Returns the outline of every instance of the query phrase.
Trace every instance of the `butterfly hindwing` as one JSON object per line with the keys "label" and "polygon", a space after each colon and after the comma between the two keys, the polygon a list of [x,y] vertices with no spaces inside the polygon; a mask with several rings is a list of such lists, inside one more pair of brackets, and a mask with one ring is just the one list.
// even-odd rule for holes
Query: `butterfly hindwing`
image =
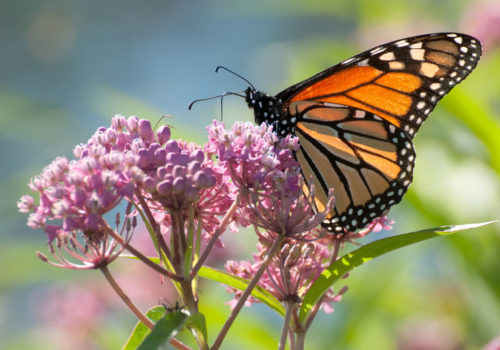
{"label": "butterfly hindwing", "polygon": [[330,232],[343,232],[343,227],[352,232],[363,227],[377,217],[381,215],[391,206],[399,202],[411,182],[415,156],[409,137],[398,128],[381,118],[371,113],[345,106],[331,106],[322,103],[298,102],[293,105],[296,111],[300,111],[301,117],[295,127],[295,134],[299,139],[300,149],[295,153],[306,182],[313,180],[316,189],[315,202],[316,209],[320,211],[324,209],[330,187],[334,189],[335,208],[323,224]]}
{"label": "butterfly hindwing", "polygon": [[408,38],[391,42],[361,53],[279,93],[276,97],[284,102],[284,109],[291,103],[298,101],[319,101],[345,105],[371,112],[385,119],[404,130],[412,138],[439,100],[450,91],[452,87],[461,81],[474,69],[481,55],[481,46],[478,40],[467,35],[454,33],[438,33]]}

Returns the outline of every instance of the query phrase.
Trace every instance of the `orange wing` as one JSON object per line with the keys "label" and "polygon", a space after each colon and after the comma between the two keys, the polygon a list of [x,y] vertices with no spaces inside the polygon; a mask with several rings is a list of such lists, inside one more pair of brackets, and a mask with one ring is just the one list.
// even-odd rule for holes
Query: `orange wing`
{"label": "orange wing", "polygon": [[330,232],[344,233],[344,229],[351,231],[364,227],[375,218],[383,214],[387,209],[401,200],[411,182],[415,156],[409,137],[395,126],[374,114],[346,106],[331,107],[326,102],[292,102],[291,108],[303,117],[295,126],[295,135],[299,138],[300,148],[295,154],[307,184],[303,191],[308,194],[307,183],[312,180],[316,189],[314,201],[317,210],[322,211],[325,207],[329,189],[334,188],[335,207],[323,224]]}
{"label": "orange wing", "polygon": [[284,102],[284,109],[289,108],[290,104],[300,101],[316,101],[349,106],[378,115],[406,132],[412,138],[420,126],[441,98],[455,85],[465,78],[475,67],[481,54],[481,46],[478,40],[466,35],[454,33],[441,33],[414,37],[392,42],[362,53],[324,71],[307,80],[288,88],[276,96]]}

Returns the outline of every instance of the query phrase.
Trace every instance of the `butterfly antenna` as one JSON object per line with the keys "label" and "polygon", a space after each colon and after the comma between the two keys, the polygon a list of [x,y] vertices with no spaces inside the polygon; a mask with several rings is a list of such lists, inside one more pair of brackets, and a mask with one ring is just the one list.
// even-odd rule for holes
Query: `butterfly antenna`
{"label": "butterfly antenna", "polygon": [[[158,128],[158,127],[160,123],[163,119],[170,118],[174,118],[174,116],[166,114],[164,114],[156,123],[154,128],[152,129],[155,130]],[[174,127],[168,124],[167,124],[170,128],[174,128]]]}
{"label": "butterfly antenna", "polygon": [[231,70],[223,66],[217,66],[215,71],[216,73],[220,70],[219,69],[227,70],[226,71],[238,77],[248,83],[250,87],[254,90],[256,90],[254,86],[250,82],[249,80]]}
{"label": "butterfly antenna", "polygon": [[220,95],[218,95],[206,98],[194,100],[189,104],[188,109],[191,110],[192,106],[196,103],[203,101],[211,100],[212,99],[221,98],[221,102],[224,96],[233,95],[245,98],[245,96],[240,93],[243,93],[243,91],[242,91],[238,92],[226,92]]}

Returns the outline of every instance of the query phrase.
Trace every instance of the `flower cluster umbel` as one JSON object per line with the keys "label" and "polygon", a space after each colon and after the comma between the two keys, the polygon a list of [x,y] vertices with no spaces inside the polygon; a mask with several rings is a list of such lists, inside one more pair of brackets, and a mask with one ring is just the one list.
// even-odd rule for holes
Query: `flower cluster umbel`
{"label": "flower cluster umbel", "polygon": [[[236,295],[232,304],[238,311],[245,302],[255,302],[248,290],[258,284],[284,303],[300,304],[303,295],[318,276],[338,256],[339,238],[323,234],[319,226],[334,206],[332,191],[324,212],[314,213],[311,207],[315,192],[313,184],[308,188],[307,197],[302,194],[303,182],[294,154],[299,148],[298,139],[291,136],[278,139],[271,126],[237,123],[228,131],[222,123],[214,121],[208,128],[208,142],[202,146],[171,138],[169,126],[162,126],[154,131],[149,121],[135,117],[114,116],[110,128],[99,128],[87,143],[74,147],[74,159],[57,158],[29,183],[29,188],[37,194],[38,200],[28,195],[22,196],[18,203],[19,211],[29,214],[28,227],[45,230],[50,250],[56,261],[50,263],[67,268],[100,268],[119,295],[123,294],[105,267],[126,250],[175,282],[183,302],[191,312],[197,312],[196,275],[215,245],[222,247],[220,236],[228,227],[254,226],[259,242],[253,261],[227,261],[226,268],[229,273],[252,281],[245,292],[229,288]],[[152,262],[130,243],[139,214],[145,222],[160,259],[158,264]],[[329,290],[317,306],[331,312],[331,303],[339,300],[345,289],[337,293]],[[387,224],[382,218],[362,233],[346,234],[343,239],[354,239]],[[123,298],[139,318],[140,313]],[[38,253],[42,260],[49,261],[45,255]],[[201,346],[206,340],[198,339]]]}

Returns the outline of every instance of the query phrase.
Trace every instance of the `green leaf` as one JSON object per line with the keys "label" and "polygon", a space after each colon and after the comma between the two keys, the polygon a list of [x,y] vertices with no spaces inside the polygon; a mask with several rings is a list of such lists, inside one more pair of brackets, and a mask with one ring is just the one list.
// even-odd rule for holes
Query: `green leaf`
{"label": "green leaf", "polygon": [[[199,270],[198,276],[215,281],[226,285],[239,290],[245,290],[248,285],[249,281],[245,279],[211,268],[204,266]],[[284,316],[285,314],[285,309],[281,303],[270,293],[264,289],[257,285],[252,292],[251,295],[255,298],[264,303],[281,315]]]}
{"label": "green leaf", "polygon": [[[141,322],[138,322],[134,328],[129,338],[121,350],[135,350],[141,343],[145,338],[151,331],[148,327]],[[156,322],[162,318],[165,314],[166,309],[162,306],[156,306],[147,311],[146,316],[154,322]]]}
{"label": "green leaf", "polygon": [[205,343],[209,341],[208,340],[206,324],[205,316],[201,313],[197,312],[199,313],[192,314],[188,319],[186,322],[186,327],[193,329],[194,329],[205,338]]}
{"label": "green leaf", "polygon": [[168,344],[170,338],[176,334],[178,330],[179,330],[184,326],[185,322],[188,317],[187,313],[181,310],[182,311],[177,311],[167,312],[164,317],[159,320],[149,334],[139,346],[136,350],[155,350],[163,348]]}
{"label": "green leaf", "polygon": [[474,224],[445,226],[423,230],[381,239],[363,246],[343,256],[325,269],[309,289],[303,299],[299,317],[301,322],[305,321],[313,307],[331,286],[348,272],[357,267],[377,257],[394,250],[425,240],[436,237],[448,235],[456,232],[475,228],[492,223],[496,221]]}

